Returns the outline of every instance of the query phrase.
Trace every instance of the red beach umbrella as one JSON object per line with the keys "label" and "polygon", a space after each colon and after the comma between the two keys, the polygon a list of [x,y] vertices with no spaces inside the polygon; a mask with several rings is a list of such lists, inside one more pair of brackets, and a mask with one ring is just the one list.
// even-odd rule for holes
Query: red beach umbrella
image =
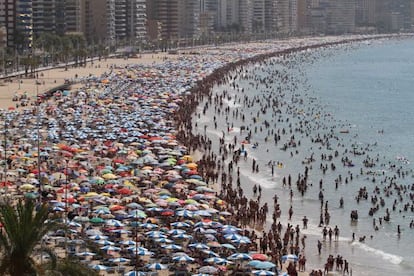
{"label": "red beach umbrella", "polygon": [[254,253],[256,254],[252,254],[251,256],[253,260],[257,260],[264,261],[268,260],[268,256],[264,254],[258,253]]}

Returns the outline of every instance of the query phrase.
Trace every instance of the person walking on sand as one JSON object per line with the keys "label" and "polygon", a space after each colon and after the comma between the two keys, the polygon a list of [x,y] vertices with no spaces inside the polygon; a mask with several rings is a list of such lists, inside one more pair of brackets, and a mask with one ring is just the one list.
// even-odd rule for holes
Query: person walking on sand
{"label": "person walking on sand", "polygon": [[293,213],[293,209],[291,205],[288,212],[289,216],[289,220],[291,220]]}
{"label": "person walking on sand", "polygon": [[321,255],[322,244],[320,240],[318,240],[317,249],[318,247],[318,254]]}
{"label": "person walking on sand", "polygon": [[302,220],[303,222],[303,229],[307,229],[307,227],[308,219],[305,215]]}

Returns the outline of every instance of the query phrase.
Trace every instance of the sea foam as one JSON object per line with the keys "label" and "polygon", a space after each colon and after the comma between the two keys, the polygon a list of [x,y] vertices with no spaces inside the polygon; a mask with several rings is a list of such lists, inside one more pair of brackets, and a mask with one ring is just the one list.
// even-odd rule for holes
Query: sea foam
{"label": "sea foam", "polygon": [[403,257],[389,253],[383,251],[378,249],[373,248],[363,243],[356,241],[355,240],[352,244],[352,246],[355,246],[367,252],[372,253],[377,256],[381,257],[384,260],[397,265],[403,262]]}

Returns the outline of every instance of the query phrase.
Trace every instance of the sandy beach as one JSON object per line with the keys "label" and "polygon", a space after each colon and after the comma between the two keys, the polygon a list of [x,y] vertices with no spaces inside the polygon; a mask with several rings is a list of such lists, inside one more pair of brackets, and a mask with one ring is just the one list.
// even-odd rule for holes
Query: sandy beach
{"label": "sandy beach", "polygon": [[[158,250],[160,240],[170,238],[183,232],[172,233],[172,224],[192,220],[191,233],[200,243],[205,242],[213,248],[219,243],[227,245],[217,250],[222,256],[230,256],[232,248],[245,252],[260,251],[259,243],[260,233],[266,220],[257,221],[249,216],[244,224],[249,231],[234,229],[228,232],[216,230],[211,224],[235,223],[240,224],[236,217],[229,217],[228,209],[241,214],[237,206],[227,206],[218,196],[220,189],[217,178],[214,174],[217,162],[199,158],[208,152],[207,142],[191,135],[191,112],[198,108],[199,98],[209,94],[212,86],[222,81],[227,71],[268,58],[277,52],[289,51],[294,48],[299,50],[344,42],[344,38],[331,37],[322,39],[294,39],[290,41],[254,43],[247,45],[228,45],[203,49],[179,51],[183,54],[143,54],[136,58],[122,59],[109,58],[105,60],[90,62],[84,67],[57,68],[38,72],[37,79],[13,78],[9,81],[0,80],[0,108],[9,111],[31,109],[30,115],[35,115],[33,98],[54,87],[64,84],[66,80],[75,82],[68,96],[46,98],[42,103],[46,113],[42,131],[47,134],[48,141],[41,144],[44,161],[38,172],[36,167],[26,163],[36,162],[36,155],[27,144],[33,134],[29,130],[22,139],[16,138],[12,153],[17,162],[11,161],[11,169],[17,172],[19,168],[27,181],[42,172],[50,185],[50,194],[56,207],[68,201],[67,193],[69,183],[61,183],[62,178],[55,175],[64,172],[66,176],[70,167],[75,188],[70,190],[74,202],[82,206],[77,213],[79,219],[100,219],[106,224],[108,219],[122,217],[117,211],[125,211],[122,215],[127,219],[139,213],[142,240],[141,244]],[[131,233],[117,235],[110,231],[121,231],[126,224],[121,223],[122,227],[109,230],[111,240],[118,242],[126,242]],[[187,254],[202,261],[202,254],[193,250],[188,242],[179,242]],[[16,122],[32,122],[34,118],[24,119],[13,113],[12,126],[17,134],[22,126]],[[26,94],[31,99],[28,106],[23,107],[11,98]],[[151,219],[159,223],[164,233],[149,233]],[[97,90],[87,89],[85,79],[94,77]],[[271,253],[272,247],[265,258],[277,262],[282,256]],[[95,203],[87,205],[94,200],[105,206],[101,214]],[[235,269],[243,268],[238,255],[235,259]],[[132,210],[131,203],[138,204],[143,211]],[[201,264],[192,264],[188,267],[196,272]],[[88,226],[90,230],[101,231],[102,227]],[[359,36],[347,38],[351,41],[365,39]],[[209,257],[219,255],[215,252],[203,252]],[[81,230],[73,230],[75,237],[79,237]],[[169,275],[168,271],[161,270],[158,275]],[[161,235],[156,241],[149,235]],[[100,77],[107,72],[108,81]],[[179,146],[184,140],[188,148]],[[186,154],[194,152],[194,159]],[[310,275],[308,271],[297,275]],[[228,238],[229,233],[238,238]],[[113,256],[122,257],[118,251]],[[286,262],[282,269],[286,273]],[[211,236],[204,236],[206,230]],[[15,189],[22,190],[20,184]],[[226,265],[226,260],[218,260]],[[195,84],[200,85],[193,91]],[[238,231],[247,235],[238,235]]]}
{"label": "sandy beach", "polygon": [[0,108],[7,109],[11,107],[16,107],[16,102],[12,101],[13,96],[17,94],[20,96],[26,93],[30,97],[35,97],[37,93],[40,94],[58,86],[65,84],[66,79],[75,83],[72,87],[73,90],[82,86],[80,82],[83,78],[93,76],[101,76],[103,73],[108,72],[115,66],[121,68],[129,64],[133,64],[152,65],[159,64],[168,60],[173,60],[177,58],[177,55],[173,55],[166,53],[146,53],[132,58],[112,58],[90,61],[87,62],[86,66],[79,66],[75,68],[72,66],[68,66],[66,70],[63,66],[62,68],[46,69],[39,70],[36,74],[38,78],[26,78],[23,74],[19,77],[12,77],[5,79],[0,79]]}

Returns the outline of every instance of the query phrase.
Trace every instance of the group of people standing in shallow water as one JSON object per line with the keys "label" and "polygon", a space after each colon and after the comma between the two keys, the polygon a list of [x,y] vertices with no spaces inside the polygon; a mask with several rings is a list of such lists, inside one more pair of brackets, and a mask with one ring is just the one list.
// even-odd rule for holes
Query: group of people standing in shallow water
{"label": "group of people standing in shallow water", "polygon": [[[179,131],[178,138],[193,150],[201,150],[204,154],[199,163],[199,170],[206,179],[220,184],[220,196],[230,204],[235,215],[233,219],[242,226],[253,228],[252,237],[259,237],[259,242],[252,246],[271,256],[273,261],[281,263],[281,256],[290,253],[302,257],[300,269],[305,270],[305,237],[299,226],[291,224],[291,220],[301,220],[294,217],[294,206],[291,199],[296,196],[305,196],[309,189],[318,189],[321,205],[320,214],[312,219],[319,222],[324,243],[318,242],[317,247],[320,255],[326,239],[338,241],[340,230],[338,226],[330,227],[331,213],[328,207],[328,199],[323,197],[326,190],[338,190],[355,180],[373,182],[375,186],[370,195],[368,187],[362,187],[355,191],[355,199],[356,207],[362,201],[371,201],[372,207],[368,214],[373,217],[373,230],[379,231],[378,223],[390,222],[392,213],[403,213],[414,212],[414,185],[398,184],[398,181],[413,174],[412,170],[405,169],[404,164],[383,161],[379,155],[371,156],[376,144],[366,146],[353,144],[351,149],[345,145],[354,138],[347,132],[338,130],[350,126],[344,122],[335,122],[332,115],[324,112],[322,107],[307,93],[310,87],[303,94],[298,91],[304,87],[305,72],[301,71],[298,65],[304,62],[311,62],[319,55],[304,53],[298,54],[288,51],[271,60],[269,55],[257,56],[248,60],[231,63],[216,71],[199,84],[183,103],[183,109],[176,113]],[[280,185],[290,190],[290,205],[285,213],[289,221],[286,226],[281,224],[282,206],[277,194],[273,196],[273,202],[263,202],[261,185],[245,183],[240,171],[246,164],[251,167],[251,173],[255,175],[270,169],[272,178],[276,168],[283,168],[286,164],[278,161],[266,161],[247,153],[251,150],[266,148],[268,152],[278,148],[281,152],[285,152],[293,159],[304,154],[301,150],[303,144],[309,145],[303,151],[309,153],[296,168],[299,172],[295,181],[291,174],[280,176]],[[336,269],[349,273],[349,263],[341,256],[339,264],[337,259],[330,256],[324,268],[328,270]],[[213,126],[199,127],[197,120],[202,116],[212,116]],[[342,209],[352,202],[346,202],[342,196],[334,206]],[[312,184],[310,174],[321,175],[318,186]],[[326,183],[324,177],[329,174],[336,175],[334,183]],[[221,130],[218,141],[214,141],[212,131]],[[189,110],[195,113],[195,123],[188,114]],[[306,230],[309,218],[305,217],[304,222],[302,228]],[[362,166],[356,172],[357,160],[361,160]],[[291,69],[296,70],[300,76],[290,75]],[[263,72],[264,68],[270,68],[272,64],[274,71]],[[384,206],[392,200],[392,209]],[[234,131],[238,123],[241,124],[240,131]],[[398,224],[397,233],[401,235],[401,229]],[[333,267],[332,259],[336,260],[337,266]],[[260,90],[260,94],[252,93],[253,90]],[[414,228],[414,223],[410,222],[410,228]],[[358,241],[364,241],[364,234]],[[311,275],[319,275],[317,270]],[[252,192],[246,190],[250,185]],[[201,103],[200,110],[195,110]],[[354,189],[353,185],[346,188]],[[378,168],[383,172],[378,174]]]}

